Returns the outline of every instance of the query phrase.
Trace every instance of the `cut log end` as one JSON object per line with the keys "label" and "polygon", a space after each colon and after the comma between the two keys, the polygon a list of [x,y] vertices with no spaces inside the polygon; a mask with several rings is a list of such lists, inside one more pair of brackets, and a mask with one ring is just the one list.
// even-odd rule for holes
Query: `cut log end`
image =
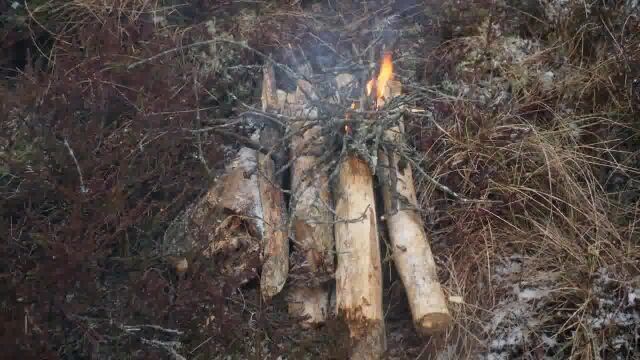
{"label": "cut log end", "polygon": [[415,324],[416,329],[423,335],[432,335],[440,333],[444,331],[449,327],[452,322],[452,318],[449,313],[445,308],[445,312],[432,312],[424,316],[418,321]]}

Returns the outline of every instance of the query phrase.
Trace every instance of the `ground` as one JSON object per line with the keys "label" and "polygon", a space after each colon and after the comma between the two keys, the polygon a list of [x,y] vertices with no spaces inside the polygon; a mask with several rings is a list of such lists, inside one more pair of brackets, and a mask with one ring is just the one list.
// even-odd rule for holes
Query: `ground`
{"label": "ground", "polygon": [[[380,57],[366,45],[393,45],[397,78],[402,81],[406,104],[421,111],[407,117],[408,147],[403,150],[414,163],[421,208],[455,324],[443,335],[424,338],[415,334],[401,284],[383,245],[388,354],[389,359],[632,359],[638,351],[640,312],[640,240],[638,236],[640,147],[640,9],[637,1],[437,1],[423,0],[242,2],[238,1],[34,0],[0,2],[0,230],[0,335],[7,358],[120,359],[124,358],[251,359],[345,358],[344,324],[335,318],[320,329],[304,330],[287,313],[283,296],[264,303],[258,294],[259,256],[247,251],[240,257],[193,248],[180,255],[189,262],[186,271],[175,257],[162,256],[168,228],[217,181],[225,166],[259,124],[237,122],[241,114],[259,106],[261,70],[264,63],[288,64],[286,48],[302,49],[317,74],[372,73]],[[222,264],[239,259],[254,265],[241,272],[228,272]],[[278,66],[278,75],[286,85],[287,72]]]}

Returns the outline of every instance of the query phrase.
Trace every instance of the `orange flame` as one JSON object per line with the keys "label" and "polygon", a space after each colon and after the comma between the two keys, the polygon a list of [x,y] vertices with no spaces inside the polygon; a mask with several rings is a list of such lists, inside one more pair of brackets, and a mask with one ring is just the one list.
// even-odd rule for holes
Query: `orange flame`
{"label": "orange flame", "polygon": [[369,97],[372,93],[374,86],[376,87],[376,104],[380,104],[384,99],[385,91],[389,81],[393,79],[393,67],[392,56],[390,52],[385,52],[382,61],[380,71],[377,78],[373,78],[367,82],[366,87],[366,93]]}
{"label": "orange flame", "polygon": [[367,96],[370,96],[372,92],[375,81],[375,79],[371,79],[371,80],[367,82],[366,87],[366,92]]}
{"label": "orange flame", "polygon": [[377,90],[377,99],[379,100],[383,98],[384,94],[388,81],[392,79],[393,75],[393,66],[392,57],[390,52],[386,52],[384,55],[379,75],[376,82]]}

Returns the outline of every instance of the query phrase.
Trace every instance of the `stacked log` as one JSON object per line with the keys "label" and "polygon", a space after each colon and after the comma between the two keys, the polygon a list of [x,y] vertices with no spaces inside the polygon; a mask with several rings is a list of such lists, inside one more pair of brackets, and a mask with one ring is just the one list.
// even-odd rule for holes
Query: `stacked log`
{"label": "stacked log", "polygon": [[[239,229],[233,222],[243,221],[252,238],[259,237],[262,265],[260,288],[263,299],[271,299],[282,291],[289,276],[289,236],[302,256],[307,282],[293,282],[287,298],[290,314],[305,317],[304,326],[322,324],[333,311],[348,325],[350,341],[350,359],[379,359],[386,350],[385,324],[382,303],[382,269],[374,187],[374,178],[369,163],[350,151],[340,162],[331,189],[329,176],[320,159],[328,149],[328,144],[312,104],[319,99],[310,82],[298,78],[296,93],[288,93],[277,89],[273,66],[265,66],[263,75],[262,110],[286,115],[291,142],[288,155],[282,142],[286,136],[278,125],[267,123],[256,135],[261,149],[270,149],[268,154],[243,147],[216,187],[186,214],[189,224],[208,231],[214,229],[204,224],[210,216],[207,205],[229,216],[209,236],[211,253],[240,240],[220,241],[220,228]],[[384,147],[378,152],[379,170],[376,175],[381,186],[385,220],[389,233],[393,261],[404,285],[416,329],[423,334],[434,334],[447,328],[451,321],[444,294],[437,277],[436,266],[424,226],[417,211],[418,205],[411,167],[402,158],[404,124],[401,118],[398,123],[384,132]],[[283,179],[278,175],[288,156],[291,160],[291,214],[288,218],[282,187]],[[381,109],[385,102],[401,93],[400,83],[392,80],[386,83],[377,99],[377,108]],[[351,75],[341,74],[335,78],[338,89],[349,85],[354,79]],[[327,280],[335,274],[335,292],[330,292]],[[195,234],[184,238],[193,242]],[[255,240],[251,248],[256,249]]]}
{"label": "stacked log", "polygon": [[336,276],[336,303],[338,315],[345,320],[349,329],[351,344],[351,359],[378,359],[386,348],[384,320],[382,306],[382,278],[380,253],[373,185],[373,176],[367,163],[355,156],[349,156],[341,163],[335,191],[337,217],[335,227],[336,249],[338,257]]}

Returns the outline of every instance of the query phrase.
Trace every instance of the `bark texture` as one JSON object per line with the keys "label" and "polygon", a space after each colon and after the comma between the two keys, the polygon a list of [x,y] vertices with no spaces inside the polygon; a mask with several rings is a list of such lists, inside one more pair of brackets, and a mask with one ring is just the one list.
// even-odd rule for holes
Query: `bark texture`
{"label": "bark texture", "polygon": [[323,323],[328,315],[329,292],[325,283],[334,274],[334,245],[332,202],[330,195],[327,171],[321,167],[319,159],[325,149],[326,143],[319,124],[313,123],[315,113],[309,105],[309,100],[316,100],[317,97],[311,85],[306,80],[299,80],[294,106],[289,111],[297,120],[292,126],[293,133],[291,151],[292,166],[291,179],[292,236],[298,253],[302,254],[303,262],[299,265],[303,280],[297,282],[291,290],[289,299],[289,312],[295,316],[303,316],[308,319],[303,324],[314,325]]}
{"label": "bark texture", "polygon": [[212,257],[221,273],[241,279],[242,284],[257,277],[260,255],[260,239],[262,235],[262,206],[258,189],[257,152],[249,148],[242,148],[235,157],[227,166],[224,173],[208,192],[173,221],[164,234],[161,255],[171,257],[181,263],[186,262],[191,252],[204,248],[205,254]]}
{"label": "bark texture", "polygon": [[[444,330],[450,325],[451,319],[444,294],[438,279],[436,266],[424,225],[417,211],[417,201],[411,165],[402,162],[400,154],[392,152],[379,151],[379,156],[381,168],[379,175],[381,181],[385,212],[385,216],[392,248],[393,259],[406,291],[416,329],[422,334],[433,334]],[[400,118],[398,126],[393,127],[385,132],[385,142],[399,146],[403,145],[403,124]],[[398,83],[392,82],[385,93],[387,99],[400,94],[400,87]]]}
{"label": "bark texture", "polygon": [[352,345],[351,359],[379,359],[386,348],[385,330],[382,306],[382,283],[380,251],[374,199],[372,174],[366,162],[352,156],[341,163],[336,186],[336,216],[335,233],[338,262],[336,274],[336,300],[337,312],[348,324]]}
{"label": "bark texture", "polygon": [[[275,161],[269,156],[262,154],[258,154],[258,185],[263,217],[263,262],[260,285],[262,296],[266,299],[272,298],[282,290],[288,277],[289,265],[289,245],[286,222],[287,218],[284,197],[282,190],[282,179],[274,174],[284,161],[284,147],[280,143],[282,136],[279,130],[272,124],[267,124],[260,132],[259,140],[262,147],[269,149],[275,149],[274,154]],[[262,106],[265,111],[272,110],[277,104],[276,86],[273,66],[265,66],[263,74]]]}

